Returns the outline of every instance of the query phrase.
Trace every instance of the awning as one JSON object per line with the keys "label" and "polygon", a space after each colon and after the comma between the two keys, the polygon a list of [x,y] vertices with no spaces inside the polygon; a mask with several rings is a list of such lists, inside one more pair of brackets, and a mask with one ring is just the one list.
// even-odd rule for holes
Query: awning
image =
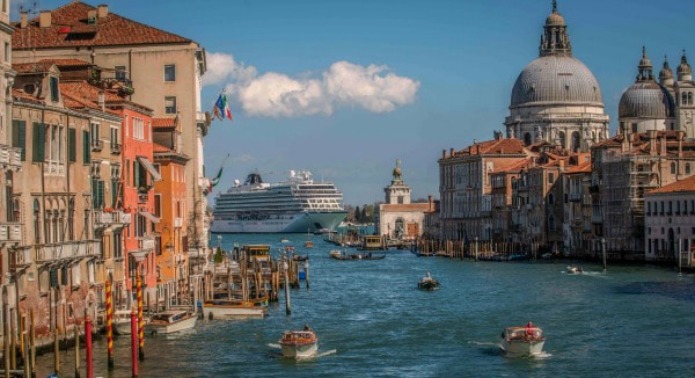
{"label": "awning", "polygon": [[147,158],[143,157],[137,157],[138,160],[145,169],[149,172],[152,177],[154,181],[161,181],[161,178],[162,179],[160,174],[153,165]]}
{"label": "awning", "polygon": [[160,218],[148,212],[144,211],[140,211],[139,214],[154,223],[158,223],[160,222]]}

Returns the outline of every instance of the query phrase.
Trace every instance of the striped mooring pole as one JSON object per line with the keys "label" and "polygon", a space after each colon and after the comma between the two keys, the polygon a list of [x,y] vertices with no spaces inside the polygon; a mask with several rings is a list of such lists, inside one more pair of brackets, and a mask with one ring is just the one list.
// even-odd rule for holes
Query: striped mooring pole
{"label": "striped mooring pole", "polygon": [[108,370],[111,371],[114,369],[113,344],[113,319],[112,296],[112,285],[110,279],[105,282],[106,311],[106,322],[107,344],[107,350],[108,358],[107,362]]}
{"label": "striped mooring pole", "polygon": [[143,304],[142,285],[142,281],[140,276],[138,275],[136,280],[137,290],[137,301],[138,323],[138,329],[139,351],[139,360],[142,361],[145,359],[144,352],[144,347],[145,343],[144,336],[144,323]]}

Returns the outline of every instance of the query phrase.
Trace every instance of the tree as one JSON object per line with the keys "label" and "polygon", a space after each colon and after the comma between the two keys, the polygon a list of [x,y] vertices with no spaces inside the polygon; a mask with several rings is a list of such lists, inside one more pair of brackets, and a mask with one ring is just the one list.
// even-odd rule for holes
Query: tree
{"label": "tree", "polygon": [[369,218],[368,218],[366,206],[363,206],[360,216],[361,222],[365,223],[368,222]]}
{"label": "tree", "polygon": [[361,207],[357,206],[355,208],[354,215],[355,213],[354,217],[355,221],[359,223],[360,222],[362,221],[361,216],[360,208]]}

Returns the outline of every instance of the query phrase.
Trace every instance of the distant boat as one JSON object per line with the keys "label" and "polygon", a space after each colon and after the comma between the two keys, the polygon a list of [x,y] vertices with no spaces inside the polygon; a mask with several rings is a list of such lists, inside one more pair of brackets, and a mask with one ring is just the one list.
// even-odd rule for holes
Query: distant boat
{"label": "distant boat", "polygon": [[186,311],[166,311],[154,315],[149,323],[145,325],[145,333],[152,334],[168,334],[178,332],[187,329],[193,328],[196,324],[197,316]]}
{"label": "distant boat", "polygon": [[267,308],[264,304],[268,302],[268,297],[246,301],[235,299],[218,299],[206,301],[203,304],[203,313],[205,318],[210,320],[215,319],[227,319],[250,318],[263,318],[267,313]]}
{"label": "distant boat", "polygon": [[545,339],[543,332],[540,327],[536,327],[530,322],[525,326],[514,326],[505,328],[501,335],[502,339],[501,348],[509,355],[514,357],[519,356],[536,356],[541,354]]}
{"label": "distant boat", "polygon": [[316,356],[318,349],[318,339],[315,333],[306,325],[303,330],[297,331],[285,331],[279,341],[282,351],[283,357],[298,359],[312,357]]}
{"label": "distant boat", "polygon": [[568,266],[567,265],[566,272],[568,274],[581,274],[583,273],[583,269],[579,266],[572,265]]}
{"label": "distant boat", "polygon": [[287,239],[281,239],[281,243],[289,243],[291,242]]}
{"label": "distant boat", "polygon": [[305,248],[312,248],[314,247],[314,243],[312,239],[311,240],[312,236],[309,229],[307,229],[307,239],[304,244]]}
{"label": "distant boat", "polygon": [[431,291],[438,290],[439,288],[439,282],[431,276],[430,272],[427,272],[426,276],[425,276],[421,278],[420,279],[418,283],[418,288],[422,290]]}
{"label": "distant boat", "polygon": [[362,253],[353,253],[349,254],[338,250],[332,250],[330,253],[330,257],[340,260],[380,260],[385,258],[385,254],[374,254],[370,252]]}

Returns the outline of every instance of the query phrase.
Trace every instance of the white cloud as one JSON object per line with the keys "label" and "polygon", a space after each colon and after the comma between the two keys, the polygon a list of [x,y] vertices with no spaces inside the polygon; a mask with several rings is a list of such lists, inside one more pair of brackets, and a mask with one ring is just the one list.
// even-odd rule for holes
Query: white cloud
{"label": "white cloud", "polygon": [[321,114],[330,116],[339,106],[356,107],[377,113],[391,112],[397,108],[414,102],[420,83],[410,78],[396,75],[385,66],[370,65],[365,67],[345,61],[334,62],[328,69],[319,76],[307,74],[294,78],[282,73],[270,72],[258,75],[256,68],[236,61],[233,56],[221,53],[209,53],[207,57],[208,70],[203,78],[203,85],[221,84],[227,82],[226,88],[231,100],[239,103],[241,107],[249,116],[267,117],[294,117]]}

